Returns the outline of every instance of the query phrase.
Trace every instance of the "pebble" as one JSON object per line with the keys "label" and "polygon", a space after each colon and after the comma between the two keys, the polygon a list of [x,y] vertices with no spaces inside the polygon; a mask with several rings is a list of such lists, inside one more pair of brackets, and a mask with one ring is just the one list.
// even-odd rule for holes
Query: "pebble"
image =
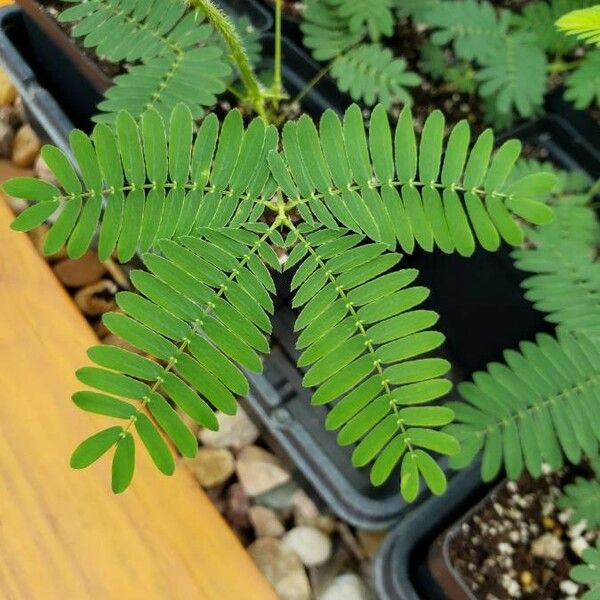
{"label": "pebble", "polygon": [[574,539],[580,537],[584,532],[587,528],[587,520],[583,519],[568,529],[568,538]]}
{"label": "pebble", "polygon": [[248,551],[260,570],[270,583],[281,600],[309,600],[311,596],[310,584],[302,563],[295,552],[280,540],[274,538],[264,537],[258,539],[248,547]]}
{"label": "pebble", "polygon": [[11,156],[14,139],[15,136],[13,128],[8,124],[1,120],[0,121],[0,158],[8,158]]}
{"label": "pebble", "polygon": [[8,106],[13,105],[17,97],[16,89],[12,82],[8,76],[5,71],[0,69],[0,106]]}
{"label": "pebble", "polygon": [[18,96],[15,101],[13,107],[16,115],[17,123],[23,123],[27,121],[27,116],[25,106],[20,96]]}
{"label": "pebble", "polygon": [[315,525],[320,518],[321,514],[317,506],[304,490],[300,488],[294,492],[291,498],[291,502],[293,507],[294,521],[296,525]]}
{"label": "pebble", "polygon": [[106,267],[100,262],[95,253],[91,251],[87,251],[81,258],[75,259],[66,259],[54,265],[53,269],[55,274],[63,284],[68,287],[80,287],[95,283],[103,276],[106,271]]}
{"label": "pebble", "polygon": [[281,536],[285,533],[285,529],[279,517],[275,511],[269,508],[262,506],[252,506],[249,510],[249,518],[257,537],[270,537],[277,538]]}
{"label": "pebble", "polygon": [[316,527],[325,533],[331,535],[335,529],[337,522],[335,518],[328,514],[322,514],[315,503],[303,489],[299,489],[294,492],[291,499],[293,508],[294,521],[295,525],[310,525]]}
{"label": "pebble", "polygon": [[32,167],[39,153],[41,146],[40,141],[36,134],[33,130],[30,125],[26,124],[19,128],[14,138],[12,148],[12,154],[11,158],[13,163],[17,166],[22,167]]}
{"label": "pebble", "polygon": [[0,106],[0,121],[10,126],[13,130],[17,128],[22,122],[21,115],[19,109],[15,106]]}
{"label": "pebble", "polygon": [[227,519],[234,527],[241,528],[250,527],[250,522],[249,517],[250,501],[242,486],[237,482],[228,487],[226,498],[226,515]]}
{"label": "pebble", "polygon": [[4,194],[3,195],[12,211],[15,215],[19,215],[21,213],[26,210],[29,205],[29,201]]}
{"label": "pebble", "polygon": [[40,154],[36,159],[33,167],[35,176],[54,185],[58,187],[61,185],[58,180],[50,169],[43,157]]}
{"label": "pebble", "polygon": [[234,473],[235,467],[235,461],[233,455],[228,449],[222,448],[216,448],[200,447],[195,458],[187,460],[186,463],[196,478],[204,488],[208,488],[216,486],[225,482]]}
{"label": "pebble", "polygon": [[290,481],[290,474],[283,466],[277,457],[262,448],[252,445],[243,448],[238,454],[236,464],[236,471],[241,484],[248,495],[253,496],[258,496],[281,485]]}
{"label": "pebble", "polygon": [[374,531],[357,529],[356,536],[365,553],[368,558],[374,558],[381,544],[387,533],[387,531]]}
{"label": "pebble", "polygon": [[309,526],[297,526],[287,532],[283,538],[283,542],[297,554],[305,566],[315,566],[323,563],[330,558],[332,549],[331,539],[317,528]]}
{"label": "pebble", "polygon": [[532,555],[553,560],[561,560],[564,555],[564,545],[558,538],[551,533],[546,533],[541,536],[532,542],[531,549]]}
{"label": "pebble", "polygon": [[84,314],[90,316],[98,316],[116,309],[116,303],[114,297],[118,290],[118,288],[112,280],[104,279],[92,284],[84,287],[78,290],[74,297],[75,302]]}
{"label": "pebble", "polygon": [[332,582],[318,598],[318,600],[367,600],[369,595],[365,585],[360,577],[353,573],[346,573],[336,577]]}
{"label": "pebble", "polygon": [[571,540],[570,546],[573,551],[576,555],[581,556],[584,550],[586,550],[589,546],[589,544],[585,538],[581,537]]}
{"label": "pebble", "polygon": [[559,587],[562,592],[569,596],[576,596],[579,590],[579,585],[574,582],[570,580],[566,580],[559,583]]}
{"label": "pebble", "polygon": [[220,412],[216,413],[219,429],[215,431],[204,429],[199,433],[199,438],[202,443],[207,446],[222,448],[229,447],[235,450],[239,450],[246,446],[253,444],[257,439],[259,435],[259,431],[247,414],[239,405],[236,414],[231,416]]}

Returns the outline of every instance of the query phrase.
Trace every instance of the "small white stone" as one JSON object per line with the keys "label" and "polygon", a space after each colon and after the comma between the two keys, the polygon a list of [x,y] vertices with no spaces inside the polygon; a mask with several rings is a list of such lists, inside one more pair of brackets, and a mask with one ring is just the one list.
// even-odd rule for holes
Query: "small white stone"
{"label": "small white stone", "polygon": [[308,526],[297,526],[290,530],[283,538],[283,543],[294,551],[305,565],[309,566],[313,566],[321,564],[328,560],[331,555],[332,550],[332,546],[330,538],[318,529]]}
{"label": "small white stone", "polygon": [[570,580],[565,580],[559,584],[560,590],[569,596],[576,596],[579,589],[579,585],[574,582]]}
{"label": "small white stone", "polygon": [[573,510],[569,508],[559,513],[557,518],[561,524],[566,524],[570,519],[574,511]]}
{"label": "small white stone", "polygon": [[238,455],[236,462],[236,471],[241,484],[248,495],[253,496],[257,496],[265,493],[284,484],[290,480],[290,474],[284,467],[276,456],[260,447],[250,445],[243,448]]}
{"label": "small white stone", "polygon": [[219,448],[230,447],[238,451],[243,447],[254,443],[259,435],[259,431],[247,414],[240,406],[235,415],[227,415],[217,411],[218,431],[212,431],[204,428],[199,435],[200,441],[205,445]]}
{"label": "small white stone", "polygon": [[550,533],[546,533],[534,540],[531,546],[532,555],[553,560],[561,560],[564,555],[564,545],[556,536]]}
{"label": "small white stone", "polygon": [[580,537],[571,541],[570,546],[573,551],[576,555],[581,556],[584,550],[589,547],[589,543],[584,538]]}
{"label": "small white stone", "polygon": [[501,554],[506,555],[510,555],[514,554],[514,548],[509,544],[505,542],[500,542],[498,545],[498,550]]}
{"label": "small white stone", "polygon": [[579,538],[583,534],[587,527],[587,522],[584,518],[576,524],[569,528],[568,532],[568,536],[572,539]]}
{"label": "small white stone", "polygon": [[345,573],[335,578],[322,594],[318,596],[318,600],[365,600],[369,597],[364,583],[356,574],[350,573]]}
{"label": "small white stone", "polygon": [[520,541],[521,537],[521,535],[516,531],[512,531],[508,534],[511,542],[516,543],[517,543]]}

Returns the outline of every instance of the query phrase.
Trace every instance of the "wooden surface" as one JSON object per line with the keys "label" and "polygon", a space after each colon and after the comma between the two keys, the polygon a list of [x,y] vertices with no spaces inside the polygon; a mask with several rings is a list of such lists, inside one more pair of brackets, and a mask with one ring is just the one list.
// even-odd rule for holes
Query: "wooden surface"
{"label": "wooden surface", "polygon": [[44,262],[34,250],[27,236],[8,230],[11,216],[4,201],[0,201],[0,598],[41,600],[122,599],[274,600],[275,594],[185,466],[179,466],[173,478],[164,477],[151,465],[144,448],[138,445],[136,473],[131,488],[119,497],[110,492],[110,461],[108,455],[86,470],[74,472],[67,465],[72,450],[85,437],[111,421],[82,412],[71,403],[70,394],[80,387],[72,372],[87,362],[85,350],[98,340]]}

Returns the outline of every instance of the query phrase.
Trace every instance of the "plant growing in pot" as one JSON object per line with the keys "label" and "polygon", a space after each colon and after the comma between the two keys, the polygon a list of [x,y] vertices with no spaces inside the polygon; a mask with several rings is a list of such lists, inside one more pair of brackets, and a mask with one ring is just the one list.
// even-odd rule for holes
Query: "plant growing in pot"
{"label": "plant growing in pot", "polygon": [[[432,573],[451,599],[521,594],[525,597],[560,597],[578,586],[569,580],[569,569],[587,542],[577,527],[568,527],[563,511],[568,501],[558,499],[560,489],[588,470],[582,458],[596,458],[600,433],[598,414],[600,391],[598,375],[600,313],[595,303],[600,284],[597,256],[599,227],[592,202],[598,189],[559,172],[560,186],[553,195],[554,221],[526,234],[527,246],[512,253],[517,268],[534,274],[523,281],[527,297],[537,309],[547,313],[548,322],[558,325],[556,336],[541,333],[534,342],[522,342],[519,352],[508,349],[504,355],[506,363],[490,363],[486,372],[474,373],[473,382],[460,383],[457,390],[464,400],[447,404],[455,413],[455,422],[445,430],[459,439],[462,450],[449,460],[452,468],[464,468],[480,455],[482,480],[494,481],[503,466],[510,480],[501,484],[433,545],[430,561]],[[549,167],[530,162],[522,168],[528,172]]]}
{"label": "plant growing in pot", "polygon": [[[273,88],[265,89],[257,79],[234,27],[209,0],[160,4],[135,3],[139,9],[155,10],[132,28],[141,36],[181,20],[189,37],[196,35],[186,14],[202,14],[223,39],[245,87],[239,102],[259,115],[245,124],[240,110],[228,111],[221,124],[213,113],[196,122],[196,102],[166,108],[176,94],[158,95],[161,111],[150,107],[138,120],[126,109],[96,126],[90,136],[74,129],[70,141],[82,182],[62,151],[47,145],[41,152],[62,187],[25,177],[5,183],[8,194],[35,202],[12,223],[15,230],[29,230],[57,212],[44,247],[50,253],[66,244],[70,256],[82,256],[99,227],[99,255],[105,259],[115,253],[122,262],[139,252],[147,269],[131,273],[138,293],[122,292],[117,299],[121,312],[105,315],[106,328],[143,352],[144,356],[111,346],[93,347],[88,354],[96,367],[85,367],[76,373],[81,382],[97,391],[80,391],[72,398],[79,407],[120,421],[82,442],[71,458],[73,467],[82,469],[113,449],[112,488],[118,494],[131,483],[135,461],[134,429],[160,471],[171,474],[176,462],[163,436],[168,437],[183,456],[194,456],[198,442],[173,409],[174,404],[206,428],[216,428],[215,408],[231,415],[236,409],[236,396],[249,392],[244,370],[261,371],[261,352],[268,352],[274,287],[272,273],[282,269],[275,246],[290,253],[282,268],[295,270],[292,281],[294,307],[302,307],[297,323],[306,386],[314,387],[313,404],[336,404],[329,416],[341,443],[357,443],[352,460],[359,467],[373,461],[371,480],[381,485],[400,464],[400,490],[408,501],[416,499],[421,478],[436,495],[444,492],[447,477],[430,453],[453,454],[460,450],[454,437],[438,429],[453,419],[452,409],[430,403],[449,392],[448,361],[426,355],[440,346],[444,335],[433,330],[438,315],[418,308],[428,291],[412,284],[419,273],[399,267],[398,247],[409,254],[417,247],[469,256],[478,244],[492,252],[504,241],[518,246],[523,240],[522,221],[540,225],[552,218],[552,210],[542,201],[555,182],[552,174],[537,172],[507,183],[520,151],[520,143],[510,139],[493,154],[493,134],[489,129],[479,136],[471,149],[468,123],[458,123],[444,143],[444,116],[437,110],[428,117],[418,142],[408,107],[393,127],[381,105],[373,110],[367,129],[359,106],[350,106],[342,120],[331,110],[324,113],[317,127],[307,114],[276,129],[282,96],[280,40],[277,36]],[[281,8],[277,2],[276,24],[280,24]]]}
{"label": "plant growing in pot", "polygon": [[[545,95],[564,82],[565,98],[579,109],[598,104],[597,72],[600,68],[600,51],[591,49],[587,52],[577,49],[576,41],[555,30],[554,21],[565,12],[594,4],[594,0],[542,0],[515,7],[514,3],[482,0],[377,1],[359,2],[352,0],[307,0],[301,17],[304,43],[315,59],[324,63],[320,76],[330,73],[342,91],[348,92],[354,100],[372,105],[379,101],[389,107],[395,96],[404,102],[431,103],[448,102],[449,106],[464,105],[472,119],[481,112],[482,120],[498,128],[505,128],[518,119],[529,118],[542,113]],[[421,80],[426,85],[417,87]]]}

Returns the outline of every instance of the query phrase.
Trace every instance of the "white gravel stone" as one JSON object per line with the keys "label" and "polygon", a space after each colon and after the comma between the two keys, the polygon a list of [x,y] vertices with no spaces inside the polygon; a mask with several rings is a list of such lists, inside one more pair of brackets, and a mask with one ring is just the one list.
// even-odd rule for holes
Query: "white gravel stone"
{"label": "white gravel stone", "polygon": [[576,596],[579,590],[579,585],[574,582],[570,580],[565,580],[559,584],[560,590],[569,596]]}
{"label": "white gravel stone", "polygon": [[345,573],[335,578],[322,594],[318,596],[318,600],[368,600],[369,595],[365,585],[358,575],[351,573]]}
{"label": "white gravel stone", "polygon": [[307,566],[313,566],[321,564],[328,560],[331,555],[332,549],[331,539],[321,531],[314,527],[308,526],[297,526],[290,530],[283,538],[284,544],[293,550],[299,557],[302,562]]}

